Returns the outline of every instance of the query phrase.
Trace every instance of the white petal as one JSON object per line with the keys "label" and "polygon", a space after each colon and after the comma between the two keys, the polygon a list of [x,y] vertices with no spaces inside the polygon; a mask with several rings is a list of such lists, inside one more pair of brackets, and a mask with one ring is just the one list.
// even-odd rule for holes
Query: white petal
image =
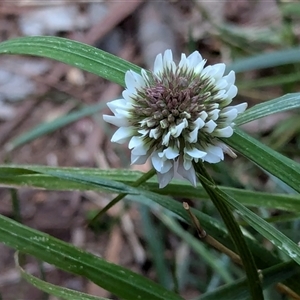
{"label": "white petal", "polygon": [[127,119],[122,117],[120,118],[113,116],[107,115],[103,115],[103,117],[104,121],[105,121],[118,127],[127,127],[129,124]]}
{"label": "white petal", "polygon": [[127,104],[128,105],[130,105],[135,102],[134,101],[133,99],[136,97],[136,91],[125,89],[122,93],[122,95]]}
{"label": "white petal", "polygon": [[214,78],[217,80],[221,79],[224,74],[226,67],[227,66],[223,63],[218,63],[220,64],[215,64],[214,66],[216,69],[216,73],[214,74]]}
{"label": "white petal", "polygon": [[204,157],[204,161],[206,161],[210,163],[217,163],[224,159],[224,154],[222,148],[219,146],[210,145],[204,149],[207,151],[207,156]]}
{"label": "white petal", "polygon": [[169,131],[167,134],[163,136],[162,143],[162,145],[168,146],[169,144],[170,137],[171,133]]}
{"label": "white petal", "polygon": [[182,162],[179,162],[177,170],[177,173],[183,177],[184,178],[188,180],[194,186],[196,186],[196,176],[195,171],[193,166],[191,166],[191,168],[187,170],[184,168]]}
{"label": "white petal", "polygon": [[148,159],[148,155],[147,154],[145,155],[135,155],[131,153],[131,164],[136,164],[140,165],[146,163],[147,159]]}
{"label": "white petal", "polygon": [[174,166],[172,166],[172,168],[167,172],[163,174],[162,174],[158,172],[157,171],[157,175],[159,183],[159,188],[163,188],[171,181],[174,176]]}
{"label": "white petal", "polygon": [[238,91],[236,86],[234,85],[232,85],[227,92],[227,96],[229,99],[233,99],[237,94],[237,90]]}
{"label": "white petal", "polygon": [[182,131],[187,127],[188,127],[188,123],[186,119],[184,118],[182,122],[181,123],[177,125],[172,127],[170,130],[172,136],[176,138],[181,135]]}
{"label": "white petal", "polygon": [[195,128],[199,130],[199,129],[204,128],[202,127],[206,124],[205,123],[203,119],[199,117],[200,118],[195,119],[197,120],[192,123],[196,126]]}
{"label": "white petal", "polygon": [[131,135],[132,137],[133,128],[131,127],[121,127],[115,132],[111,139],[112,142],[120,143],[120,144],[125,142]]}
{"label": "white petal", "polygon": [[156,138],[160,137],[161,133],[160,128],[156,127],[158,128],[151,129],[149,133],[149,137],[151,138],[158,139]]}
{"label": "white petal", "polygon": [[151,159],[153,166],[156,170],[158,172],[163,174],[169,171],[172,167],[174,162],[172,161],[174,160],[167,160],[164,156],[163,158],[159,157],[158,153],[160,152],[156,151],[152,154]]}
{"label": "white petal", "polygon": [[233,109],[226,111],[224,114],[223,111],[220,115],[220,117],[224,118],[227,123],[231,123],[237,116],[238,115],[238,111],[237,110],[232,108]]}
{"label": "white petal", "polygon": [[221,148],[222,148],[223,152],[230,156],[230,157],[235,158],[238,156],[235,153],[230,147],[223,143],[218,141],[219,142],[215,142],[215,145]]}
{"label": "white petal", "polygon": [[171,50],[169,49],[165,51],[163,57],[163,65],[165,69],[167,68],[173,71],[175,71],[176,66],[173,60],[173,55]]}
{"label": "white petal", "polygon": [[223,78],[222,78],[216,82],[215,87],[216,89],[221,90],[226,89],[227,85],[228,87],[228,82]]}
{"label": "white petal", "polygon": [[214,135],[217,137],[231,137],[233,133],[233,128],[231,126],[227,126],[227,127],[221,129],[217,129],[214,131]]}
{"label": "white petal", "polygon": [[223,79],[225,79],[227,81],[228,85],[229,86],[233,85],[235,81],[235,73],[234,71],[230,71],[228,75],[224,76]]}
{"label": "white petal", "polygon": [[157,74],[163,71],[163,63],[162,54],[158,54],[156,57],[154,64],[154,68],[153,70],[154,74]]}
{"label": "white petal", "polygon": [[128,147],[130,149],[134,149],[132,148],[138,147],[144,144],[143,139],[137,136],[133,136],[130,140]]}
{"label": "white petal", "polygon": [[217,156],[211,153],[208,153],[203,160],[209,163],[217,163],[221,161],[220,157]]}
{"label": "white petal", "polygon": [[118,114],[118,111],[123,110],[127,111],[131,106],[126,100],[122,99],[118,99],[107,103],[107,105],[109,108],[115,115]]}
{"label": "white petal", "polygon": [[173,148],[169,147],[163,151],[166,158],[168,159],[172,159],[176,158],[179,154],[179,153],[178,149]]}
{"label": "white petal", "polygon": [[220,117],[219,116],[220,109],[214,109],[208,113],[210,119],[215,121],[216,120]]}
{"label": "white petal", "polygon": [[203,158],[207,153],[203,151],[201,151],[196,148],[190,149],[192,150],[186,150],[188,149],[184,148],[184,152],[190,156],[190,157],[195,158]]}
{"label": "white petal", "polygon": [[222,63],[220,63],[212,66],[210,65],[204,68],[202,73],[200,73],[206,76],[204,77],[210,77],[215,80],[219,80],[223,75],[225,71],[226,65]]}
{"label": "white petal", "polygon": [[205,125],[205,127],[204,131],[208,133],[212,133],[215,129],[217,126],[217,124],[212,120],[208,121]]}
{"label": "white petal", "polygon": [[245,102],[234,106],[229,106],[223,109],[222,111],[223,111],[227,112],[228,110],[235,109],[237,110],[238,114],[243,113],[246,109],[248,105],[249,104]]}
{"label": "white petal", "polygon": [[188,63],[186,55],[182,53],[181,55],[181,59],[178,65],[178,68],[185,70],[188,66]]}
{"label": "white petal", "polygon": [[201,73],[203,69],[205,64],[206,64],[206,60],[202,60],[196,67],[195,65],[194,72],[194,73],[198,74],[202,74]]}
{"label": "white petal", "polygon": [[130,92],[135,92],[136,90],[136,82],[135,75],[136,73],[131,70],[130,70],[125,73],[125,84],[127,88]]}
{"label": "white petal", "polygon": [[196,127],[194,130],[189,133],[187,140],[190,143],[195,143],[197,142],[199,129]]}
{"label": "white petal", "polygon": [[203,111],[198,115],[204,122],[208,116],[208,114],[204,111]]}
{"label": "white petal", "polygon": [[194,68],[198,65],[203,62],[203,61],[202,57],[198,51],[195,51],[187,57],[187,59],[189,66],[190,70],[192,68]]}

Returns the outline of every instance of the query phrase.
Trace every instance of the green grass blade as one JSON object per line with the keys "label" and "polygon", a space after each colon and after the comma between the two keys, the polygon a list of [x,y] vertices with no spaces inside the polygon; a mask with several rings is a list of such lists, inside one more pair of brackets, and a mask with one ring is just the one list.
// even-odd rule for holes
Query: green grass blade
{"label": "green grass blade", "polygon": [[105,104],[101,103],[99,104],[93,105],[83,108],[64,116],[58,118],[50,122],[42,123],[25,133],[24,133],[17,137],[9,141],[6,145],[6,150],[10,151],[39,137],[52,132],[74,122],[84,117],[92,115],[102,110]]}
{"label": "green grass blade", "polygon": [[24,37],[10,40],[0,43],[0,54],[24,54],[45,57],[56,60],[100,76],[108,80],[124,86],[124,75],[126,71],[130,69],[139,73],[141,69],[135,65],[128,62],[118,57],[91,46],[78,42],[63,38],[50,36],[36,36],[34,37]]}
{"label": "green grass blade", "polygon": [[247,110],[243,114],[239,115],[235,121],[236,125],[241,125],[266,116],[276,113],[298,108],[300,107],[300,93],[293,93],[291,94],[287,94],[281,97],[258,104]]}
{"label": "green grass blade", "polygon": [[264,145],[241,130],[240,129],[236,129],[232,137],[225,140],[224,142],[261,167],[276,177],[280,179],[295,190],[295,191],[300,192],[300,165],[296,162],[284,156],[268,147]]}
{"label": "green grass blade", "polygon": [[275,67],[287,64],[291,64],[300,62],[300,50],[299,46],[294,48],[286,49],[257,55],[248,58],[244,58],[236,61],[227,67],[227,70],[233,70],[237,73],[248,71],[257,70],[267,68]]}
{"label": "green grass blade", "polygon": [[159,218],[165,225],[167,227],[184,241],[192,248],[199,257],[204,262],[217,274],[220,276],[225,283],[231,283],[233,280],[232,276],[227,268],[223,265],[221,261],[217,256],[210,252],[201,241],[185,230],[180,225],[174,218],[165,213],[157,213]]}
{"label": "green grass blade", "polygon": [[96,284],[113,293],[123,299],[133,300],[146,299],[161,300],[168,299],[177,300],[182,299],[181,297],[142,276],[122,267],[113,264],[64,242],[48,235],[18,223],[10,219],[0,215],[0,242],[21,252],[32,255],[39,259],[54,265],[63,270],[83,276]]}
{"label": "green grass blade", "polygon": [[296,243],[291,240],[286,236],[274,227],[258,216],[250,210],[241,204],[232,197],[223,192],[215,187],[216,191],[223,199],[228,204],[232,207],[235,208],[242,218],[252,227],[272,243],[280,250],[300,265],[300,249]]}
{"label": "green grass blade", "polygon": [[217,191],[214,187],[214,182],[207,171],[202,162],[199,162],[194,164],[196,175],[212,201],[221,216],[223,221],[227,228],[231,238],[235,246],[235,251],[239,256],[244,269],[247,276],[248,286],[252,299],[264,299],[262,289],[257,270],[257,267],[255,262],[254,257],[247,244],[244,236],[241,229],[234,216],[230,206],[226,203],[221,195]]}
{"label": "green grass blade", "polygon": [[[144,188],[136,188],[130,187],[131,196],[126,197],[136,202],[148,205],[152,208],[157,205],[165,208],[173,213],[182,220],[190,224],[190,219],[186,212],[183,208],[181,203],[175,201],[171,198],[148,191]],[[99,187],[101,189],[101,185],[104,184],[105,189],[117,190],[119,193],[118,188],[110,188],[117,182],[109,180],[102,181],[101,177],[94,172],[94,176],[85,174],[78,169],[78,172],[71,172],[64,169],[59,169],[60,172],[54,172],[52,167],[50,173],[47,167],[31,167],[33,168],[25,171],[29,173],[38,175],[37,170],[46,174],[60,178],[60,181],[68,179],[68,181],[73,181],[74,189],[76,189],[76,184],[84,184],[87,190],[89,186],[93,188]],[[215,238],[227,247],[234,251],[234,247],[228,234],[223,225],[213,218],[197,210],[192,209],[192,211],[200,221],[203,227]],[[281,260],[272,253],[266,249],[260,244],[247,236],[245,236],[248,246],[255,257],[256,263],[259,268],[265,268],[281,262]],[[298,283],[300,279],[296,278],[287,283],[290,288],[300,292],[300,289]],[[6,168],[1,170],[11,174],[22,174],[24,169],[17,168],[12,171],[11,168]],[[123,171],[126,177],[130,172]],[[47,189],[51,189],[49,185]],[[105,171],[109,174],[111,172]],[[76,167],[72,170],[75,171]]]}
{"label": "green grass blade", "polygon": [[[141,177],[142,173],[137,171],[116,169],[104,170],[94,168],[77,168],[59,167],[59,168],[44,166],[26,166],[0,165],[0,186],[15,187],[29,186],[39,188],[54,190],[87,190],[106,191],[109,183],[112,192],[119,192],[122,188],[118,189],[114,182],[117,181],[127,185],[132,185],[137,179]],[[285,210],[295,212],[300,212],[300,195],[277,194],[253,191],[228,187],[219,186],[220,189],[233,197],[246,206],[258,207],[262,207]],[[175,180],[163,189],[159,189],[156,179],[153,178],[142,185],[149,190],[164,195],[172,195],[177,197],[196,198],[200,198],[207,201],[209,198],[202,186],[198,184],[197,188],[191,188],[189,183],[183,181]],[[54,176],[47,173],[53,169],[57,169],[68,174],[72,177],[74,174],[91,177],[101,178],[105,179],[104,186],[91,184],[86,182],[76,182],[62,178],[59,180]]]}
{"label": "green grass blade", "polygon": [[[206,300],[225,299],[229,299],[242,300],[247,299],[250,297],[249,293],[247,289],[247,283],[246,279],[237,280],[235,283],[225,285],[219,288],[212,292],[206,293],[199,297],[193,300]],[[273,284],[284,280],[299,272],[299,267],[293,262],[286,262],[274,266],[269,268],[262,271],[263,280],[262,281],[263,288],[267,288],[269,286]]]}
{"label": "green grass blade", "polygon": [[111,300],[107,298],[93,296],[88,294],[62,287],[46,282],[28,273],[23,269],[22,269],[19,264],[18,251],[15,255],[15,261],[18,269],[21,274],[22,278],[23,278],[29,283],[39,289],[49,294],[61,298],[59,299],[72,300]]}

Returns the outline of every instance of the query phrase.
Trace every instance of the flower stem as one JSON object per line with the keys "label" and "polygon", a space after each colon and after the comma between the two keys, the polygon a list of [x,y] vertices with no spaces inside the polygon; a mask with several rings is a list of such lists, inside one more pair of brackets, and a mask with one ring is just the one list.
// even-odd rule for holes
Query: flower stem
{"label": "flower stem", "polygon": [[[102,209],[88,222],[87,227],[92,225],[96,220],[102,216],[112,207],[125,197],[128,195],[126,193],[122,193],[117,196],[112,200]],[[156,172],[153,168],[146,173],[145,173],[133,183],[132,184],[131,186],[133,187],[137,187],[139,186],[154,176]]]}
{"label": "flower stem", "polygon": [[237,251],[240,257],[246,273],[248,279],[248,283],[249,289],[252,299],[258,300],[262,300],[264,299],[260,281],[256,266],[252,254],[249,249],[247,245],[243,235],[240,227],[235,219],[231,210],[225,202],[222,197],[217,191],[217,188],[213,180],[205,168],[202,162],[198,162],[200,163],[194,164],[195,171],[197,176],[203,187],[206,191],[215,206],[219,212],[230,234]]}

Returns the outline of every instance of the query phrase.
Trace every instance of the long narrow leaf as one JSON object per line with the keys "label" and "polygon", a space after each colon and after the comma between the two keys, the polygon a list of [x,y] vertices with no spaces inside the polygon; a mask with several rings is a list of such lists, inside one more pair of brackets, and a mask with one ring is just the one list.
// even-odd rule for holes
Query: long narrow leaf
{"label": "long narrow leaf", "polygon": [[0,215],[0,242],[1,242],[21,252],[32,255],[39,259],[54,265],[63,270],[76,274],[81,275],[107,290],[124,299],[133,300],[145,299],[162,300],[167,299],[178,300],[183,298],[165,289],[159,285],[142,276],[135,273],[127,269],[113,264],[64,242],[39,231],[30,228],[14,221],[6,217]]}
{"label": "long narrow leaf", "polygon": [[295,190],[300,192],[300,165],[296,162],[286,157],[266,146],[261,143],[239,129],[237,129],[231,138],[226,139],[226,143],[246,157],[270,173],[284,182]]}
{"label": "long narrow leaf", "polygon": [[[247,283],[246,279],[241,279],[234,283],[225,285],[219,288],[214,291],[204,294],[195,300],[205,300],[226,299],[230,299],[241,300],[248,299],[250,295],[247,289]],[[291,262],[286,262],[264,270],[262,272],[262,284],[264,288],[265,288],[273,284],[284,280],[299,272],[299,267],[295,263]]]}
{"label": "long narrow leaf", "polygon": [[[16,187],[29,186],[36,188],[40,188],[54,190],[92,190],[103,191],[107,190],[104,186],[87,184],[82,182],[75,182],[71,180],[63,179],[58,180],[55,176],[48,174],[48,171],[55,169],[68,173],[71,177],[75,174],[85,176],[90,176],[105,179],[106,187],[110,183],[111,191],[118,192],[122,190],[112,183],[118,181],[131,186],[142,174],[141,172],[129,170],[122,170],[118,169],[104,170],[92,168],[80,168],[61,167],[57,168],[45,166],[26,166],[0,165],[0,186]],[[218,186],[221,190],[229,194],[235,198],[241,203],[247,206],[274,208],[296,212],[300,212],[300,195],[277,194],[253,191],[242,189]],[[165,189],[159,189],[156,179],[152,179],[142,185],[148,189],[159,194],[172,195],[180,197],[208,199],[208,195],[200,184],[195,188],[191,188],[189,184],[184,181],[174,180]],[[43,174],[38,172],[44,172]]]}
{"label": "long narrow leaf", "polygon": [[141,68],[120,58],[91,46],[78,42],[63,38],[50,36],[44,37],[36,36],[34,37],[24,37],[10,40],[0,43],[0,54],[23,54],[46,57],[68,64],[81,69],[95,74],[118,84],[124,85],[124,75],[127,70],[133,70],[140,73]]}
{"label": "long narrow leaf", "polygon": [[298,108],[300,107],[300,93],[294,93],[290,94],[287,94],[281,97],[258,104],[247,110],[236,119],[235,122],[237,125],[241,125],[263,117],[276,113]]}
{"label": "long narrow leaf", "polygon": [[32,285],[41,290],[49,294],[61,298],[59,299],[72,300],[111,300],[107,298],[93,296],[88,294],[62,287],[46,282],[28,273],[23,269],[22,269],[19,264],[18,253],[17,251],[15,255],[15,260],[17,267],[21,274],[22,278],[23,278]]}

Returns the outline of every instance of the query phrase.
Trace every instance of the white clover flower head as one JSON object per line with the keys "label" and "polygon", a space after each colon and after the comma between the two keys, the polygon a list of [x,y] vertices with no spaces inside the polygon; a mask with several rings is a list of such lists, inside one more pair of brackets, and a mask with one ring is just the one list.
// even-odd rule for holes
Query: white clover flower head
{"label": "white clover flower head", "polygon": [[247,108],[247,103],[232,106],[228,106],[237,93],[237,88],[234,84],[235,80],[235,74],[232,70],[228,75],[224,76],[225,64],[221,63],[204,67],[207,60],[203,59],[197,50],[187,57],[183,53],[177,66],[174,61],[171,50],[167,50],[162,54],[156,56],[153,73],[142,70],[140,75],[131,70],[126,72],[125,79],[126,88],[122,94],[123,98],[109,102],[108,106],[115,116],[104,115],[104,120],[119,127],[112,138],[112,142],[123,143],[130,137],[129,148],[131,152],[131,164],[143,164],[150,157],[154,168],[157,172],[160,188],[164,187],[169,183],[176,172],[196,186],[196,176],[193,164],[199,161],[205,161],[209,163],[217,163],[224,159],[224,152],[235,158],[234,152],[218,138],[229,138],[233,133],[234,119]]}

